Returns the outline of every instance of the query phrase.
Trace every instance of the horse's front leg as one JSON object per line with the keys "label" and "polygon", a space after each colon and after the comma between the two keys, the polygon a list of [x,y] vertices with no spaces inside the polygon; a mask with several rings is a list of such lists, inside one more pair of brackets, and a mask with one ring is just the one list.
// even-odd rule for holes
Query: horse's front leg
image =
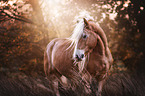
{"label": "horse's front leg", "polygon": [[61,80],[61,75],[62,74],[58,73],[55,69],[53,74],[51,74],[55,77],[51,78],[53,85],[52,83],[54,90],[54,91],[56,94],[56,96],[60,96],[59,89],[60,84]]}
{"label": "horse's front leg", "polygon": [[101,96],[101,94],[103,86],[105,80],[101,80],[103,81],[99,81],[98,85],[98,89],[97,96]]}

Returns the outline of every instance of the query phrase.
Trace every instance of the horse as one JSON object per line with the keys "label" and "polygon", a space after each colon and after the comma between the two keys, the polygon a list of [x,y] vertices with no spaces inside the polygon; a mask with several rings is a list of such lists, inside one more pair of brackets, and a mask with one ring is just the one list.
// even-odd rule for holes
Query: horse
{"label": "horse", "polygon": [[[82,77],[78,74],[81,73],[84,68],[84,64],[86,58],[85,54],[93,49],[97,43],[97,35],[93,32],[86,31],[86,32],[82,29],[85,27],[85,23],[84,25],[86,19],[84,17],[81,22],[77,23],[75,27],[72,35],[68,38],[56,38],[51,41],[50,42],[47,46],[45,51],[44,52],[44,70],[46,75],[49,79],[53,76],[55,75],[58,78],[60,78],[62,75],[70,79],[74,79],[71,81],[75,81],[73,80],[80,77]],[[77,46],[81,46],[82,45],[86,45],[82,47],[86,47],[85,50],[79,50],[78,51]],[[88,35],[90,37],[85,37]]]}
{"label": "horse", "polygon": [[[103,30],[99,25],[92,21],[86,20],[84,18],[85,25],[84,29],[83,27],[84,32],[94,32],[92,33],[96,35],[97,36],[96,40],[97,42],[95,46],[96,47],[90,48],[93,49],[89,52],[87,52],[86,56],[88,59],[87,58],[85,62],[84,66],[85,65],[84,69],[87,71],[83,72],[88,74],[86,75],[85,75],[89,82],[91,80],[89,80],[91,77],[96,79],[98,83],[98,93],[95,94],[101,95],[101,91],[102,91],[103,84],[108,74],[109,70],[110,69],[113,62],[113,58],[111,52],[110,52],[107,40],[107,38],[104,31]],[[81,44],[77,46],[77,50],[84,51],[86,47],[85,48],[83,44]],[[86,37],[89,37],[89,35],[86,35]],[[90,40],[90,42],[93,42],[93,40]]]}
{"label": "horse", "polygon": [[[65,38],[63,39],[57,38],[53,40],[48,44],[46,49],[44,53],[44,68],[45,74],[49,77],[52,75],[50,74],[54,74],[58,77],[60,77],[63,75],[66,77],[70,79],[72,79],[76,78],[77,74],[75,74],[76,72],[85,74],[85,78],[88,82],[91,77],[95,77],[99,85],[98,89],[99,93],[101,92],[104,80],[107,75],[108,71],[113,60],[112,61],[112,56],[108,46],[107,39],[105,34],[103,30],[99,25],[88,19],[84,18],[77,23],[77,24],[75,28],[74,29],[73,34],[69,37],[71,38]],[[87,73],[87,77],[86,75]]]}

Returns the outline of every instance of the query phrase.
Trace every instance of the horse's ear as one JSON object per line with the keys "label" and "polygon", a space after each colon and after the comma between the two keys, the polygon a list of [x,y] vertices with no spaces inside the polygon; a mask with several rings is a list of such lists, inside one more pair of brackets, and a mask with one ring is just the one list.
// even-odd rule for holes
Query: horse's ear
{"label": "horse's ear", "polygon": [[85,26],[88,26],[89,25],[88,21],[84,18],[83,17]]}

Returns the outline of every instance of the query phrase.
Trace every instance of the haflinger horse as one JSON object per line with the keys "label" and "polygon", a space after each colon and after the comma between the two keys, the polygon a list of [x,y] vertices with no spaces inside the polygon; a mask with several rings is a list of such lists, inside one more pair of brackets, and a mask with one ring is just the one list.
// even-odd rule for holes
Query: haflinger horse
{"label": "haflinger horse", "polygon": [[98,89],[99,93],[100,93],[102,89],[103,83],[106,77],[111,64],[113,60],[112,57],[110,50],[109,50],[106,36],[104,32],[100,26],[87,18],[83,18],[77,23],[76,27],[75,27],[72,35],[68,38],[63,39],[57,38],[53,40],[48,44],[46,49],[44,53],[44,71],[48,78],[50,78],[52,74],[55,74],[58,78],[62,76],[63,75],[68,78],[74,80],[79,76],[75,73],[83,73],[85,77],[86,80],[89,81],[91,77],[95,77],[97,81],[99,84]]}
{"label": "haflinger horse", "polygon": [[[74,76],[74,71],[78,71],[80,72],[84,69],[84,65],[86,60],[85,56],[86,52],[90,52],[89,51],[94,49],[97,43],[97,34],[96,34],[92,31],[84,31],[83,28],[85,28],[85,24],[86,19],[84,17],[81,22],[77,23],[77,24],[74,30],[72,36],[71,34],[70,38],[63,38],[65,39],[59,38],[53,39],[47,46],[47,47],[44,53],[44,69],[45,73],[49,79],[50,76],[51,78],[51,74],[54,74],[59,77],[62,75],[63,75],[68,78],[72,78],[76,76],[76,73]],[[80,50],[76,47],[81,46],[82,49]],[[90,37],[87,37],[88,36]]]}

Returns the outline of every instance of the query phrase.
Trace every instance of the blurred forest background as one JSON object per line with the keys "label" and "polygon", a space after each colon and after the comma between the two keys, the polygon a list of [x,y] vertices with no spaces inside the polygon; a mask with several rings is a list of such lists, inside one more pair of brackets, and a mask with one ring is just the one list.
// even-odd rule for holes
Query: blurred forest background
{"label": "blurred forest background", "polygon": [[145,73],[145,29],[145,0],[0,0],[0,72],[12,77],[24,73],[28,75],[36,76],[39,74],[44,75],[43,68],[43,56],[44,50],[46,46],[52,39],[57,37],[60,38],[66,38],[70,36],[72,32],[77,19],[77,18],[81,17],[81,14],[89,14],[94,17],[96,23],[97,21],[105,32],[107,36],[109,44],[114,60],[114,62],[112,70],[113,72],[128,71],[134,72]]}

